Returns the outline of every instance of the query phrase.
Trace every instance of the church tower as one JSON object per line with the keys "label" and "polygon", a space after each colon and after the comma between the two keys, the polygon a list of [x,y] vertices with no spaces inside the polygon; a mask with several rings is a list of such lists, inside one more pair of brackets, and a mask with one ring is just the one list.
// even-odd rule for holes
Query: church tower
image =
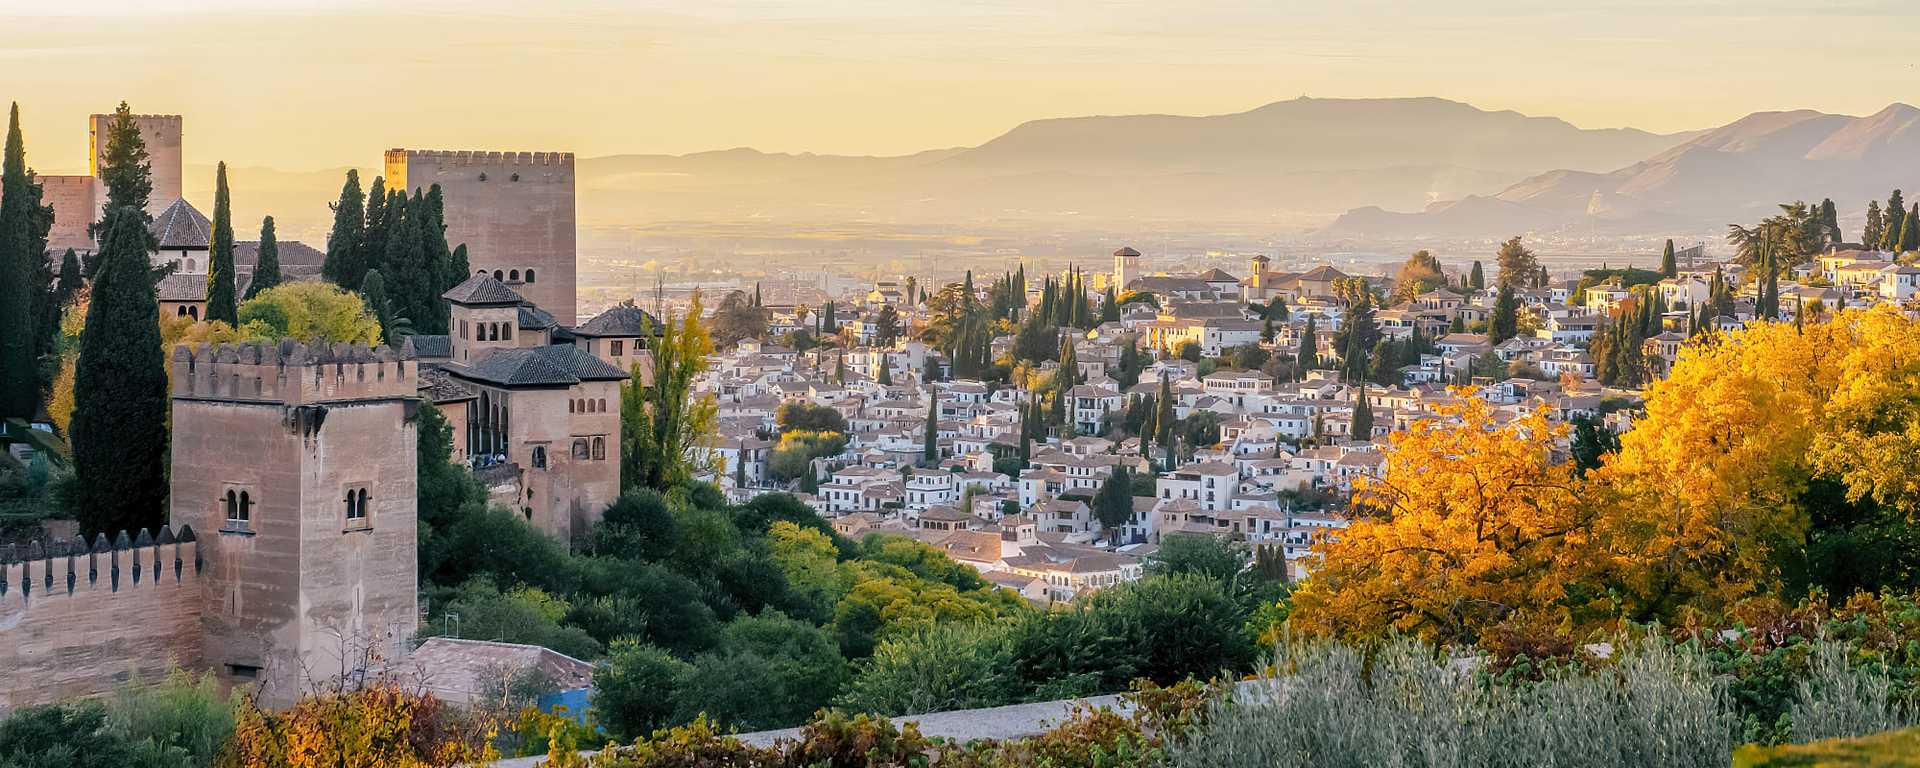
{"label": "church tower", "polygon": [[1113,274],[1116,295],[1125,291],[1129,282],[1141,276],[1139,262],[1141,254],[1131,247],[1122,247],[1113,253]]}
{"label": "church tower", "polygon": [[314,687],[342,682],[352,684],[390,668],[405,652],[418,624],[416,470],[417,365],[386,349],[344,344],[312,346],[288,342],[175,348],[172,363],[171,525],[191,524],[198,535],[207,569],[200,623],[205,664],[226,684],[256,684],[267,705],[286,706]]}

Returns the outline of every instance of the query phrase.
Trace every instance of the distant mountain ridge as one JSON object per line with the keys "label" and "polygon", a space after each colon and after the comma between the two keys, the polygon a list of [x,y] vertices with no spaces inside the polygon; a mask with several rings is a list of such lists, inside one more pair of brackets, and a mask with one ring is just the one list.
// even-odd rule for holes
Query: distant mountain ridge
{"label": "distant mountain ridge", "polygon": [[1805,110],[1754,113],[1647,158],[1606,173],[1557,169],[1521,181],[1497,193],[1429,205],[1417,212],[1396,212],[1378,205],[1351,210],[1326,229],[1324,234],[1346,237],[1448,237],[1565,230],[1622,233],[1679,228],[1699,229],[1750,221],[1773,211],[1775,203],[1833,198],[1845,217],[1859,212],[1867,200],[1884,198],[1892,188],[1914,188],[1920,173],[1920,109],[1897,102],[1872,115],[1855,117]]}
{"label": "distant mountain ridge", "polygon": [[[744,148],[679,155],[614,155],[578,159],[579,221],[586,226],[698,221],[874,222],[933,226],[1026,222],[1052,226],[1246,226],[1274,230],[1306,230],[1360,205],[1414,210],[1435,201],[1493,194],[1535,174],[1561,167],[1601,173],[1673,148],[1697,134],[1662,135],[1629,128],[1583,129],[1553,117],[1533,117],[1435,98],[1323,99],[1302,97],[1229,114],[1204,116],[1134,115],[1057,118],[1027,121],[978,147],[939,149],[892,157],[766,153]],[[270,205],[284,231],[324,232],[339,181],[316,181],[313,173],[281,174],[251,168],[235,185],[236,204],[247,196]]]}

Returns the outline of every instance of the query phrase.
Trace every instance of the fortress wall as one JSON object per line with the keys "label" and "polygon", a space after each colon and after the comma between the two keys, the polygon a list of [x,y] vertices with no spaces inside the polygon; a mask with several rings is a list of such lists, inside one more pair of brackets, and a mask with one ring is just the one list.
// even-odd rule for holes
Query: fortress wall
{"label": "fortress wall", "polygon": [[156,536],[144,530],[131,540],[124,531],[111,543],[102,535],[91,545],[77,539],[48,546],[36,542],[26,551],[0,547],[0,711],[70,698],[103,696],[136,673],[149,680],[165,673],[171,663],[191,669],[200,668],[200,631],[205,563],[191,527],[182,527],[178,533],[163,527]]}

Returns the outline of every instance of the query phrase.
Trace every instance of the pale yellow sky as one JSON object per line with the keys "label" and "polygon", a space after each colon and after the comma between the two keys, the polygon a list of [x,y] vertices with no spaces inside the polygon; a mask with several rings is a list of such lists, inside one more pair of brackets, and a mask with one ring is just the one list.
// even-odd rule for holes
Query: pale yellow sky
{"label": "pale yellow sky", "polygon": [[1099,2],[1094,0],[571,1],[157,0],[0,0],[0,97],[22,103],[31,164],[47,172],[84,168],[85,116],[126,98],[137,111],[186,114],[188,160],[302,170],[350,164],[374,166],[385,147],[572,150],[581,154],[674,153],[745,146],[769,150],[882,155],[980,143],[1027,119],[1092,114],[1233,112],[1292,97],[1441,96],[1488,108],[1562,117],[1584,127],[1630,126],[1666,131],[1715,126],[1755,110],[1801,108],[1865,115],[1897,100],[1920,101],[1920,5],[1909,0],[1648,0],[1260,1]]}

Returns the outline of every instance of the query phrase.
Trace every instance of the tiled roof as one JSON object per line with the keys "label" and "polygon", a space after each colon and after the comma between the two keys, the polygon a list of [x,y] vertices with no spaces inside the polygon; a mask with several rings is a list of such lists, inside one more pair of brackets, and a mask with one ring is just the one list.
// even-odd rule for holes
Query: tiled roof
{"label": "tiled roof", "polygon": [[659,335],[661,326],[657,319],[645,311],[629,303],[623,303],[610,308],[573,330],[577,335],[601,337],[608,336],[628,336]]}
{"label": "tiled roof", "polygon": [[209,220],[183,198],[175,201],[152,222],[150,229],[161,249],[205,249],[209,247],[211,227]]}
{"label": "tiled roof", "polygon": [[454,303],[465,305],[516,305],[524,303],[525,299],[506,285],[488,275],[476,274],[444,293],[442,297]]}
{"label": "tiled roof", "polygon": [[523,330],[551,330],[559,327],[557,320],[549,313],[531,304],[523,304],[518,307],[518,327]]}
{"label": "tiled roof", "polygon": [[418,379],[419,383],[418,390],[434,404],[457,402],[474,399],[477,395],[468,386],[453,379],[446,370],[435,367],[422,367],[419,371]]}
{"label": "tiled roof", "polygon": [[625,380],[629,375],[573,345],[551,345],[547,346],[506,349],[491,352],[475,364],[450,369],[459,377],[509,386],[537,386],[570,385],[589,380]]}
{"label": "tiled roof", "polygon": [[156,293],[159,301],[180,302],[190,302],[205,301],[207,297],[207,276],[203,274],[169,274],[156,284]]}
{"label": "tiled roof", "polygon": [[[284,273],[288,267],[297,265],[318,267],[324,263],[325,253],[301,242],[283,240],[277,242],[277,256]],[[260,241],[253,241],[236,241],[234,245],[234,259],[237,268],[250,269],[257,265]]]}
{"label": "tiled roof", "polygon": [[446,335],[413,335],[405,338],[402,347],[403,355],[409,359],[445,359],[451,357],[451,348],[450,337]]}

